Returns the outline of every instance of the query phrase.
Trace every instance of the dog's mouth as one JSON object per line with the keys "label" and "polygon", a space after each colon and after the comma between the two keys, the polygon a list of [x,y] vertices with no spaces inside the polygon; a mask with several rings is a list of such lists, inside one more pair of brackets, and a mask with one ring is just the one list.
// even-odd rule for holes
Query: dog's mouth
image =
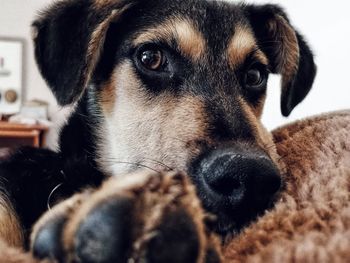
{"label": "dog's mouth", "polygon": [[204,208],[210,213],[214,215],[212,220],[207,220],[207,226],[210,230],[215,232],[221,236],[224,240],[233,238],[238,235],[247,227],[252,224],[256,222],[269,211],[273,208],[278,195],[274,195],[276,196],[268,201],[262,202],[250,202],[245,204],[245,205],[232,210],[227,209],[218,207],[207,207],[204,203]]}
{"label": "dog's mouth", "polygon": [[207,226],[212,230],[219,234],[223,239],[232,238],[236,236],[242,232],[245,228],[259,220],[259,218],[263,216],[274,207],[277,195],[275,197],[267,202],[264,202],[252,204],[246,204],[245,206],[238,209],[234,209],[233,211],[218,211],[214,212],[215,216],[215,220],[211,221],[211,223]]}

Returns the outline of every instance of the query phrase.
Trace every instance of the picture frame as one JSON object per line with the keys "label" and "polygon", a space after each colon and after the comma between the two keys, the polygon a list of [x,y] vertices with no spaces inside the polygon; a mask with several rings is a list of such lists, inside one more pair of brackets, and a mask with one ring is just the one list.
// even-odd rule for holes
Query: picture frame
{"label": "picture frame", "polygon": [[23,78],[24,74],[24,58],[25,40],[20,38],[9,38],[0,36],[0,115],[9,115],[17,113],[20,111],[22,103],[23,86],[24,82]]}

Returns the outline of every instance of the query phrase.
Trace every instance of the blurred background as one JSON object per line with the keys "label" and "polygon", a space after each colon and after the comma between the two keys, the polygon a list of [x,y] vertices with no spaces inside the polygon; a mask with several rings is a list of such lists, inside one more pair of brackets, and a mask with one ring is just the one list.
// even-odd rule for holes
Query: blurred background
{"label": "blurred background", "polygon": [[[309,0],[272,0],[266,1],[262,0],[246,1],[245,2],[260,4],[267,3],[276,3],[285,8],[294,26],[304,35],[314,51],[318,68],[318,74],[314,86],[306,100],[294,110],[289,118],[283,118],[280,113],[280,79],[277,75],[270,78],[267,102],[263,117],[264,124],[270,129],[290,121],[323,112],[350,108],[350,54],[348,50],[350,46],[350,1],[342,0],[325,1]],[[17,78],[12,85],[23,89],[18,94],[13,92],[13,88],[1,87],[2,83],[0,80],[0,90],[5,88],[4,95],[9,102],[7,106],[0,103],[0,110],[9,108],[10,103],[14,108],[18,107],[11,100],[23,100],[26,111],[32,114],[39,114],[42,121],[32,123],[30,117],[26,120],[28,125],[32,125],[33,129],[24,129],[28,133],[23,133],[22,127],[7,127],[4,133],[0,127],[0,136],[7,136],[11,131],[22,132],[23,138],[18,135],[20,139],[29,139],[33,145],[46,145],[50,147],[55,147],[57,129],[64,120],[67,110],[58,107],[54,98],[41,77],[36,66],[33,55],[33,46],[31,40],[30,24],[37,12],[51,2],[51,0],[0,0],[0,74],[7,74],[5,64],[1,52],[1,44],[13,43],[14,53],[17,45],[20,51],[16,53],[23,55],[23,65],[14,62],[19,71],[18,76],[22,74],[23,78]],[[46,117],[52,122],[45,122]]]}

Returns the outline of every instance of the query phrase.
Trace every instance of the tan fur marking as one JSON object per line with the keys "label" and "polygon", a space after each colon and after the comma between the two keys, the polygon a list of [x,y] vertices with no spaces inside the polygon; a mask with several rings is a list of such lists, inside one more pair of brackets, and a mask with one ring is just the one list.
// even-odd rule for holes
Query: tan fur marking
{"label": "tan fur marking", "polygon": [[100,98],[99,102],[100,102],[102,108],[105,113],[106,114],[110,114],[112,113],[115,106],[116,100],[116,94],[117,82],[115,78],[115,74],[113,74],[111,78],[105,83],[102,85],[100,95],[99,93]]}
{"label": "tan fur marking", "polygon": [[179,22],[175,24],[175,26],[176,34],[181,51],[186,55],[193,58],[194,60],[198,60],[204,53],[205,49],[205,41],[201,33],[197,30],[195,28],[189,21],[179,21]]}
{"label": "tan fur marking", "polygon": [[234,68],[244,62],[245,59],[249,53],[253,51],[256,47],[256,41],[253,34],[250,29],[247,28],[242,26],[237,26],[235,32],[235,33],[229,43],[227,51],[229,63],[232,68]]}
{"label": "tan fur marking", "polygon": [[172,35],[172,31],[171,24],[168,22],[154,28],[149,28],[147,29],[139,35],[137,36],[133,42],[133,46],[138,46],[144,43],[151,42],[153,42],[161,40],[165,41],[169,44],[171,44],[170,42]]}
{"label": "tan fur marking", "polygon": [[255,116],[259,119],[261,118],[263,112],[263,108],[265,104],[266,99],[266,95],[263,95],[259,100],[255,106],[251,108]]}
{"label": "tan fur marking", "polygon": [[299,46],[296,34],[293,28],[289,24],[283,17],[278,15],[275,20],[271,20],[269,24],[269,30],[273,36],[275,34],[276,41],[280,41],[279,62],[278,69],[281,73],[283,77],[282,82],[282,87],[285,87],[286,85],[291,79],[297,70],[299,63]]}
{"label": "tan fur marking", "polygon": [[260,62],[265,65],[268,65],[269,63],[269,61],[265,54],[259,49],[260,50],[256,50],[256,52],[254,54],[255,58]]}
{"label": "tan fur marking", "polygon": [[170,45],[172,39],[175,38],[183,55],[187,56],[191,58],[196,61],[204,54],[206,45],[204,37],[202,35],[195,27],[190,21],[177,18],[175,18],[153,28],[149,28],[135,39],[133,43],[135,47],[146,42],[150,42],[158,40],[167,41]]}
{"label": "tan fur marking", "polygon": [[256,142],[261,148],[265,150],[265,151],[279,168],[282,170],[285,169],[279,163],[279,156],[277,153],[274,141],[272,136],[270,132],[268,132],[266,128],[261,124],[261,122],[255,114],[253,109],[247,103],[243,98],[240,98],[239,101],[242,110],[243,110],[253,132]]}
{"label": "tan fur marking", "polygon": [[96,66],[97,62],[100,57],[105,39],[107,31],[111,22],[115,20],[127,9],[132,5],[127,5],[120,9],[112,10],[110,14],[104,21],[99,24],[92,34],[88,45],[86,61],[88,63],[83,77],[84,81],[84,87],[87,85],[91,78],[92,73]]}
{"label": "tan fur marking", "polygon": [[112,6],[112,5],[117,3],[119,1],[117,0],[95,0],[93,4],[94,8],[98,10],[99,9],[106,8],[104,7]]}
{"label": "tan fur marking", "polygon": [[90,77],[92,73],[95,68],[98,58],[99,59],[105,39],[107,30],[108,30],[109,23],[122,13],[116,10],[113,10],[109,16],[109,17],[104,20],[101,24],[99,24],[92,34],[89,44],[88,43],[87,57],[86,61],[88,61],[87,69],[85,73],[85,86],[90,79]]}
{"label": "tan fur marking", "polygon": [[23,246],[24,239],[21,227],[19,221],[15,212],[7,197],[0,195],[0,238],[4,241],[10,246],[19,247]]}

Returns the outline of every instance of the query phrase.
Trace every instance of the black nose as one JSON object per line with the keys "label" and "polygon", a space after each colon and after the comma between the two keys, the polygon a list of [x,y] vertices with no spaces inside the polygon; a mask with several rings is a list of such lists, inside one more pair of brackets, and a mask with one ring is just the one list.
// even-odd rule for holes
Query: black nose
{"label": "black nose", "polygon": [[281,179],[279,171],[269,157],[262,153],[245,150],[239,151],[232,149],[222,149],[220,150],[215,150],[210,153],[199,162],[199,171],[197,170],[195,181],[200,184],[199,188],[199,193],[202,197],[204,205],[210,209],[223,211],[221,209],[239,214],[249,213],[253,214],[266,209],[272,198],[279,189],[281,185]]}

